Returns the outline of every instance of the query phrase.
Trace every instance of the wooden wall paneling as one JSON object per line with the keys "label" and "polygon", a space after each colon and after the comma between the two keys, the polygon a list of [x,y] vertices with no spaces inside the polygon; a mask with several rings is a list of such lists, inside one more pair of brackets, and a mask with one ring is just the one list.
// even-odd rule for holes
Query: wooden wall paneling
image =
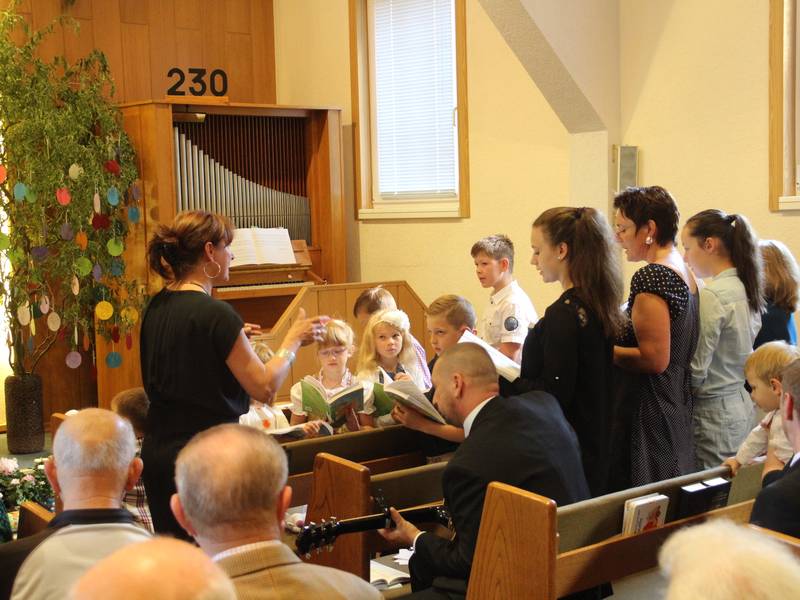
{"label": "wooden wall paneling", "polygon": [[250,0],[251,6],[251,35],[253,62],[253,97],[255,102],[261,102],[271,104],[277,103],[276,88],[273,0]]}
{"label": "wooden wall paneling", "polygon": [[[253,97],[253,59],[251,38],[250,34],[226,32],[224,37],[225,61],[228,78],[228,96],[232,102],[249,102]],[[209,72],[214,68],[210,67]]]}
{"label": "wooden wall paneling", "polygon": [[[12,32],[11,37],[15,44],[21,45],[26,41],[26,37],[21,27],[16,27]],[[20,14],[28,25],[32,27],[33,25],[33,17],[31,12],[24,12],[20,11]]]}
{"label": "wooden wall paneling", "polygon": [[84,58],[95,48],[94,41],[93,23],[92,19],[77,18],[75,20],[78,26],[77,31],[72,25],[67,25],[64,29],[63,37],[64,41],[64,55],[69,63],[73,63],[80,59]]}
{"label": "wooden wall paneling", "polygon": [[75,18],[85,20],[91,20],[93,17],[92,4],[92,0],[76,0],[72,6],[66,7],[64,13]]}
{"label": "wooden wall paneling", "polygon": [[[292,366],[291,375],[285,380],[278,393],[281,400],[288,401],[291,386],[307,374],[315,373],[320,369],[316,354],[317,348],[316,343],[300,348],[296,354],[296,359]],[[303,307],[308,317],[319,314],[318,293],[308,293],[308,289],[303,289],[291,306]],[[281,343],[290,323],[287,322],[286,327],[277,332],[272,350],[277,350]]]}
{"label": "wooden wall paneling", "polygon": [[[60,0],[33,0],[32,5],[33,28],[40,29],[45,27],[61,15],[61,7]],[[60,25],[56,25],[52,34],[47,36],[43,39],[39,48],[39,56],[46,62],[51,62],[54,57],[64,55],[65,51],[64,44],[63,29]]]}
{"label": "wooden wall paneling", "polygon": [[353,314],[353,307],[356,300],[364,288],[349,287],[345,290],[346,318],[353,328],[355,333],[355,342],[356,346],[360,346],[363,333],[363,326],[358,321]]}
{"label": "wooden wall paneling", "polygon": [[200,29],[176,28],[175,32],[176,48],[176,60],[174,65],[185,70],[193,65],[202,64],[203,47],[202,40],[202,33]]}
{"label": "wooden wall paneling", "polygon": [[218,0],[201,0],[200,9],[202,15],[201,26],[203,45],[202,66],[210,71],[214,69],[227,67],[225,59],[225,34],[224,27],[225,17],[224,10],[226,5]]}
{"label": "wooden wall paneling", "polygon": [[229,33],[238,33],[251,34],[251,22],[252,18],[251,11],[251,4],[250,0],[224,0],[225,8],[225,22],[224,20],[225,31]]}
{"label": "wooden wall paneling", "polygon": [[149,47],[150,43],[150,33],[148,25],[123,22],[120,26],[122,42],[123,68],[123,76],[126,82],[125,101],[131,101],[146,100],[152,98],[151,76]]}
{"label": "wooden wall paneling", "polygon": [[115,94],[114,99],[120,102],[127,100],[127,89],[124,66],[119,2],[104,0],[92,0],[92,6],[93,26],[93,31],[95,47],[101,50],[106,56],[115,81]]}
{"label": "wooden wall paneling", "polygon": [[[129,24],[136,24],[147,25],[151,23],[148,12],[146,2],[149,0],[117,0],[119,4],[120,16],[121,22]],[[161,0],[167,4],[171,0]]]}
{"label": "wooden wall paneling", "polygon": [[[94,378],[92,374],[92,363],[91,356],[82,351],[83,360],[81,365],[76,369],[71,369],[65,365],[66,354],[72,350],[67,340],[59,339],[42,358],[36,368],[36,373],[42,375],[43,399],[43,423],[47,423],[52,412],[65,412],[73,408],[77,409],[96,405],[96,390]],[[41,331],[46,330],[44,319],[40,317],[37,330]],[[66,324],[68,337],[72,332],[70,325]],[[79,338],[82,338],[83,332],[79,330]]]}
{"label": "wooden wall paneling", "polygon": [[174,0],[175,23],[177,28],[200,30],[202,26],[201,0]]}
{"label": "wooden wall paneling", "polygon": [[150,55],[149,57],[151,84],[151,94],[150,98],[159,99],[166,96],[171,80],[168,76],[169,69],[176,66],[177,58],[175,13],[173,0],[147,0],[147,9],[149,16]]}

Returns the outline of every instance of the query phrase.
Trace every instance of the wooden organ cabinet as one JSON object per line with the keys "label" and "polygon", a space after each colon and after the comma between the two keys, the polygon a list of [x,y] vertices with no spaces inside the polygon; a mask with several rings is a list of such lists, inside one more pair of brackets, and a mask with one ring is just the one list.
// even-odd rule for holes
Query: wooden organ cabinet
{"label": "wooden organ cabinet", "polygon": [[[140,224],[132,228],[125,248],[126,274],[141,282],[151,296],[162,288],[162,280],[147,269],[146,245],[159,223],[170,223],[179,210],[202,209],[227,214],[237,227],[287,227],[293,242],[297,265],[235,269],[225,287],[215,288],[214,295],[231,303],[246,321],[258,323],[269,331],[303,288],[321,282],[342,283],[346,277],[342,166],[341,117],[339,109],[290,107],[272,105],[204,103],[210,99],[197,98],[198,104],[184,98],[122,105],[124,126],[136,150],[142,191]],[[109,369],[102,358],[111,350],[111,343],[97,337],[98,406],[108,407],[113,396],[123,389],[141,385],[138,335],[134,335],[131,349],[119,350],[124,358],[121,367]]]}

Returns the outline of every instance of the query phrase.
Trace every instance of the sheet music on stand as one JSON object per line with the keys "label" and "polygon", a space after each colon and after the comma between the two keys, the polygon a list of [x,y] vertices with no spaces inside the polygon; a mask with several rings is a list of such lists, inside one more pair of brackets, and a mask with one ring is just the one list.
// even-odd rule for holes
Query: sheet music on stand
{"label": "sheet music on stand", "polygon": [[234,257],[231,263],[231,267],[239,267],[247,265],[257,265],[270,264],[281,265],[296,264],[296,260],[288,230],[284,228],[267,228],[252,227],[234,230],[234,237],[231,247]]}

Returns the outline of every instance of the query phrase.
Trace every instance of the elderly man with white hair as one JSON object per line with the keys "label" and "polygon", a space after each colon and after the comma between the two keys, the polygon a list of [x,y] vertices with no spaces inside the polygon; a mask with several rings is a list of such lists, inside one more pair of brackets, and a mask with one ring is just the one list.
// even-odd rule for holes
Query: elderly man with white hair
{"label": "elderly man with white hair", "polygon": [[45,463],[45,471],[55,493],[61,497],[64,509],[51,523],[56,529],[30,553],[21,566],[13,585],[11,600],[55,600],[64,598],[75,581],[95,563],[126,545],[151,539],[150,533],[134,524],[133,516],[122,506],[123,492],[133,487],[142,472],[142,461],[136,457],[136,441],[130,423],[110,411],[92,408],[83,410],[64,421],[57,431],[53,444],[53,457]]}
{"label": "elderly man with white hair", "polygon": [[352,574],[326,567],[304,563],[281,540],[282,521],[291,500],[291,488],[286,485],[288,468],[285,452],[270,436],[247,426],[227,424],[214,427],[198,434],[181,450],[176,462],[175,475],[177,494],[172,496],[171,506],[176,519],[201,547],[232,579],[240,600],[270,600],[304,598],[346,599],[353,600],[380,599],[381,595],[374,587]]}

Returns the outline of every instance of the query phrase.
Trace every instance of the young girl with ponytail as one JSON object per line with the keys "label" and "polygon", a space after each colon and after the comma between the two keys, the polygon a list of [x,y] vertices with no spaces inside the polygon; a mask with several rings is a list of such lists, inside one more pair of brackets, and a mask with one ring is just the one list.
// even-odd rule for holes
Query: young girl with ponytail
{"label": "young girl with ponytail", "polygon": [[691,380],[694,393],[694,433],[697,469],[704,469],[718,466],[727,458],[734,455],[752,427],[753,405],[744,387],[744,364],[761,326],[761,314],[764,308],[761,259],[756,238],[746,218],[740,215],[729,215],[719,210],[713,209],[700,212],[688,220],[681,234],[687,263],[698,277],[710,279],[700,293],[700,332],[694,357],[691,364]]}

